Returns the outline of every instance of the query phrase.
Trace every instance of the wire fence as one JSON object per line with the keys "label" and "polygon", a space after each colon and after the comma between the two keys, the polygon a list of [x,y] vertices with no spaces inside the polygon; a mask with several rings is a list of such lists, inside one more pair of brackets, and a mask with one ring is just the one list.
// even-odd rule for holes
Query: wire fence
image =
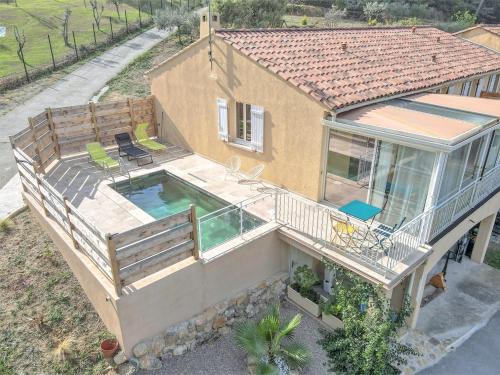
{"label": "wire fence", "polygon": [[[61,53],[60,48],[54,41],[61,36],[61,30],[43,37],[39,35],[26,35],[26,39],[32,43],[34,39],[39,46],[36,52],[38,60],[42,56],[43,63],[31,64],[31,52],[21,49],[19,55],[20,66],[19,71],[0,77],[0,92],[18,87],[34,80],[44,75],[75,63],[99,51],[104,50],[117,43],[137,34],[153,25],[153,17],[157,10],[172,7],[184,6],[190,9],[195,9],[203,4],[203,0],[126,0],[122,3],[134,7],[138,12],[131,17],[125,8],[121,9],[121,14],[119,23],[112,17],[102,17],[98,27],[94,21],[87,31],[68,30],[65,52]],[[14,5],[14,0],[10,2]],[[40,46],[44,44],[45,48]]]}

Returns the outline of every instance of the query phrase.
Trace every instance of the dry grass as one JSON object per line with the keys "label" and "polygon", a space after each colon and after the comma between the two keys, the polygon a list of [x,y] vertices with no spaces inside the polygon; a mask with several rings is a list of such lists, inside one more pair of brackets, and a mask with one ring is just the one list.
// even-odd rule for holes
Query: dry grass
{"label": "dry grass", "polygon": [[154,47],[137,58],[115,77],[107,83],[109,90],[99,100],[104,102],[124,100],[129,97],[138,98],[150,95],[150,84],[144,77],[145,72],[176,53],[183,47],[176,43],[175,37],[169,37],[158,44]]}
{"label": "dry grass", "polygon": [[51,241],[27,211],[14,218],[10,233],[0,232],[0,374],[105,374],[108,370],[108,365],[100,356],[99,344],[102,339],[110,337],[103,324],[60,254]]}

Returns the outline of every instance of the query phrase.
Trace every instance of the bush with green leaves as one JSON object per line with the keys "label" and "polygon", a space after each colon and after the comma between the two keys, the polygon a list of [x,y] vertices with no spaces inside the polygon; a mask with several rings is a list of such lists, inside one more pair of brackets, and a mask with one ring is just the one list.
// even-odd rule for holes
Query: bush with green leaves
{"label": "bush with green leaves", "polygon": [[264,28],[281,27],[283,23],[283,17],[286,11],[286,0],[215,0],[214,4],[216,9],[220,14],[221,20],[225,26],[240,28]]}
{"label": "bush with green leaves", "polygon": [[7,218],[3,219],[0,219],[0,233],[4,233],[6,234],[10,232],[13,226],[13,224],[11,220]]}
{"label": "bush with green leaves", "polygon": [[332,315],[342,320],[342,307],[340,303],[336,299],[335,295],[332,295],[328,301],[321,303],[320,308],[321,306],[321,311],[325,314]]}
{"label": "bush with green leaves", "polygon": [[190,10],[185,6],[180,7],[170,7],[156,10],[154,21],[158,29],[162,30],[170,28],[176,28],[176,35],[178,39],[178,43],[182,45],[184,44],[182,37],[187,37],[191,43],[199,31],[199,19],[198,14]]}
{"label": "bush with green leaves", "polygon": [[400,374],[395,367],[406,364],[409,355],[418,355],[415,349],[398,341],[398,334],[405,325],[411,313],[409,298],[405,298],[400,310],[396,312],[391,309],[390,304],[381,288],[366,282],[358,276],[328,260],[324,260],[325,267],[335,271],[336,276],[334,286],[337,308],[341,311],[344,328],[335,330],[331,332],[323,332],[323,337],[318,342],[327,353],[330,371],[342,374],[373,375],[385,375]]}
{"label": "bush with green leaves", "polygon": [[235,337],[238,344],[249,356],[249,363],[255,363],[257,374],[262,375],[267,374],[286,375],[290,374],[290,370],[302,370],[308,365],[311,359],[311,352],[303,345],[292,340],[294,332],[301,322],[301,315],[297,314],[290,320],[286,322],[282,322],[280,313],[279,304],[275,304],[264,317],[257,322],[251,321],[246,321],[236,326],[235,331]]}
{"label": "bush with green leaves", "polygon": [[380,2],[376,1],[372,1],[366,3],[363,8],[363,12],[365,19],[369,21],[371,20],[375,20],[376,22],[380,22],[384,20],[384,17],[386,13],[387,7],[387,3]]}
{"label": "bush with green leaves", "polygon": [[297,267],[294,273],[294,283],[292,284],[292,288],[298,291],[302,297],[307,298],[315,303],[319,303],[319,297],[318,293],[313,290],[313,286],[319,284],[320,280],[319,278],[310,267],[306,265],[301,266]]}
{"label": "bush with green leaves", "polygon": [[468,10],[464,10],[462,11],[457,11],[457,12],[453,14],[452,19],[453,21],[458,23],[462,25],[464,29],[472,26],[476,23],[477,17],[469,11]]}

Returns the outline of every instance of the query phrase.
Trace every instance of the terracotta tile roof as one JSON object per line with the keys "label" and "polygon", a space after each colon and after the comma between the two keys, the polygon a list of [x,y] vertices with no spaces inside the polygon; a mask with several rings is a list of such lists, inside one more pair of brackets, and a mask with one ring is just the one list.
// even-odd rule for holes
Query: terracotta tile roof
{"label": "terracotta tile roof", "polygon": [[484,29],[500,36],[500,24],[483,24],[485,25],[481,25]]}
{"label": "terracotta tile roof", "polygon": [[380,98],[428,88],[451,81],[493,71],[500,71],[500,55],[487,49],[432,27],[407,28],[403,27],[386,27],[381,28],[323,29],[268,29],[246,30],[217,30],[216,35],[268,69],[279,75],[323,103],[332,110],[355,104]]}

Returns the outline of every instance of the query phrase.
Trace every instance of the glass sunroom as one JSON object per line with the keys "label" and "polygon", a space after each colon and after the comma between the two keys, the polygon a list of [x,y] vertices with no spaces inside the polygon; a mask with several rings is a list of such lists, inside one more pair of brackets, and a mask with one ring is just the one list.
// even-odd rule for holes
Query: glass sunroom
{"label": "glass sunroom", "polygon": [[[494,171],[498,176],[500,141],[500,132],[498,123],[500,115],[500,104],[490,99],[467,98],[436,94],[422,94],[402,99],[394,99],[383,103],[363,107],[339,114],[335,119],[327,119],[324,123],[329,128],[323,198],[327,204],[339,207],[353,200],[360,200],[383,210],[374,220],[390,228],[399,227],[413,220],[425,211],[437,209],[458,197],[463,201],[467,201],[467,205],[462,204],[464,209],[474,202],[477,182]],[[460,212],[460,204],[454,204],[452,213],[447,212],[445,220],[450,224]],[[433,227],[443,230],[447,227],[442,223],[433,223]],[[497,189],[500,181],[497,175],[491,185]],[[440,231],[434,230],[430,234],[434,237]]]}

